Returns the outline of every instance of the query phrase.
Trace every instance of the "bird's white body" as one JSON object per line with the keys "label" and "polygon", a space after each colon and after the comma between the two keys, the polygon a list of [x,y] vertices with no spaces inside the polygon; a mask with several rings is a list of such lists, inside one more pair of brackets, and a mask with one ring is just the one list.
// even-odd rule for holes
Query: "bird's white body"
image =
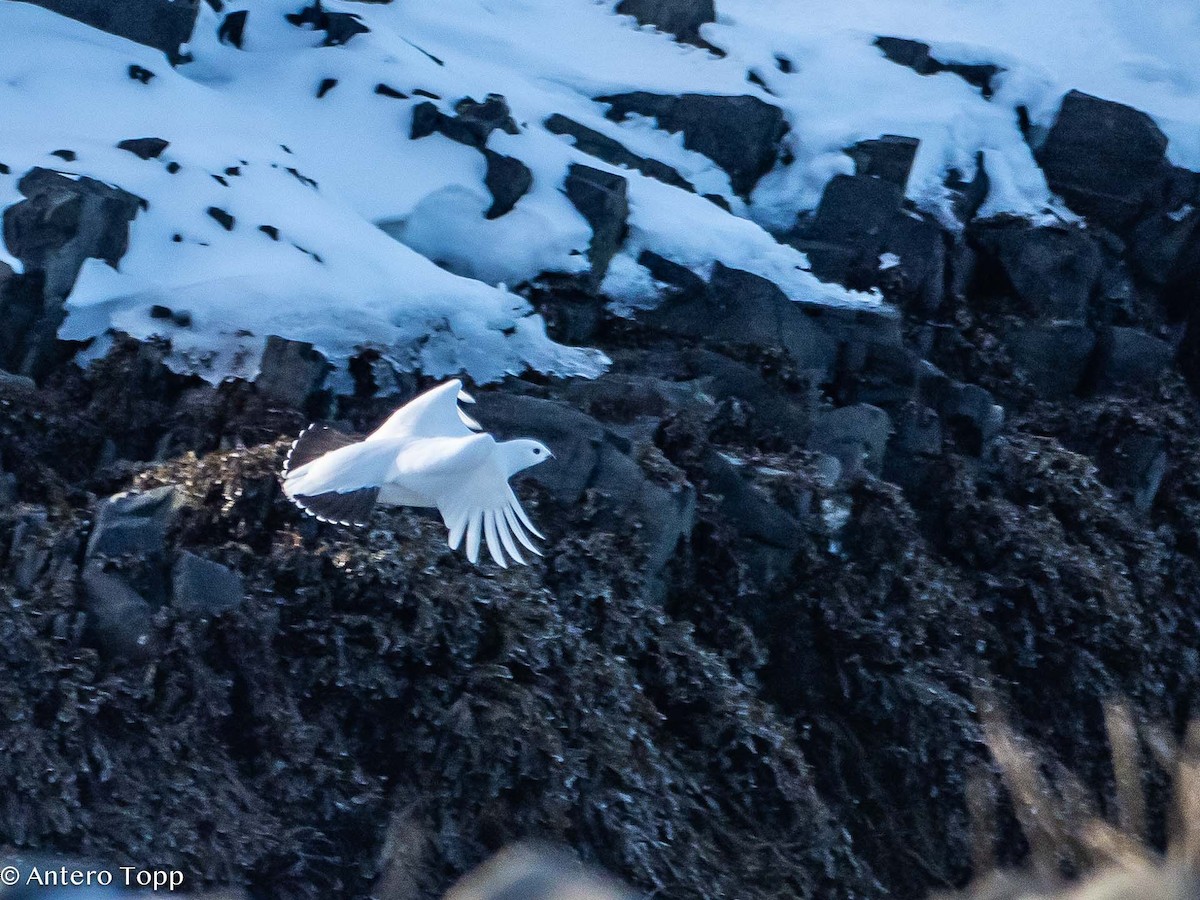
{"label": "bird's white body", "polygon": [[498,442],[489,434],[474,431],[480,427],[459,409],[459,399],[469,400],[456,379],[424,393],[397,411],[363,440],[338,446],[307,460],[296,454],[311,429],[296,441],[283,476],[285,494],[309,513],[322,517],[322,509],[369,511],[373,503],[438,508],[449,531],[449,545],[456,550],[465,537],[468,558],[475,563],[483,540],[496,563],[506,567],[505,553],[524,564],[517,543],[538,554],[525,529],[540,537],[507,482],[515,473],[552,457],[547,447],[533,440]]}

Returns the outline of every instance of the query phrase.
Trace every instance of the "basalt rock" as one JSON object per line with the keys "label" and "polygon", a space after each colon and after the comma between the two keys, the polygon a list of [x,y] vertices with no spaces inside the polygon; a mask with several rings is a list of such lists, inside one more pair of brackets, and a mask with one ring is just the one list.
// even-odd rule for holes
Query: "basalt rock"
{"label": "basalt rock", "polygon": [[734,192],[747,198],[758,180],[773,167],[787,124],[780,108],[752,96],[726,96],[699,94],[661,95],[643,92],[596,97],[597,101],[609,104],[608,117],[619,122],[632,113],[656,118],[659,128],[672,133],[682,132],[685,147],[709,157],[728,174]]}
{"label": "basalt rock", "polygon": [[602,280],[609,264],[625,239],[629,209],[627,196],[628,184],[624,177],[590,167],[571,163],[563,186],[567,197],[592,228],[593,235],[588,248],[592,284],[598,286]]}
{"label": "basalt rock", "polygon": [[57,361],[57,329],[65,317],[63,302],[71,290],[86,259],[98,258],[115,268],[128,247],[130,224],[141,208],[141,201],[132,194],[87,177],[74,179],[46,169],[34,168],[19,180],[17,187],[26,199],[7,208],[3,215],[3,234],[8,250],[24,264],[24,275],[0,277],[0,315],[5,321],[0,366],[38,378]]}
{"label": "basalt rock", "polygon": [[1124,105],[1072,90],[1064,98],[1053,125],[1035,154],[1051,189],[1065,199],[1072,209],[1114,229],[1125,230],[1144,212],[1148,201],[1159,190],[1170,171],[1165,155],[1168,139],[1147,114]]}
{"label": "basalt rock", "polygon": [[200,0],[125,0],[115,3],[104,0],[24,0],[106,32],[161,50],[174,62],[182,61],[181,46],[190,40],[200,5]]}
{"label": "basalt rock", "polygon": [[615,11],[619,13],[634,16],[639,23],[653,25],[662,31],[672,34],[681,41],[707,47],[698,30],[703,24],[715,21],[716,13],[713,0],[621,0]]}
{"label": "basalt rock", "polygon": [[573,138],[575,147],[582,152],[618,166],[633,169],[665,183],[695,193],[695,188],[672,167],[657,160],[634,154],[617,141],[560,114],[553,114],[544,121],[547,130],[555,134],[567,135]]}

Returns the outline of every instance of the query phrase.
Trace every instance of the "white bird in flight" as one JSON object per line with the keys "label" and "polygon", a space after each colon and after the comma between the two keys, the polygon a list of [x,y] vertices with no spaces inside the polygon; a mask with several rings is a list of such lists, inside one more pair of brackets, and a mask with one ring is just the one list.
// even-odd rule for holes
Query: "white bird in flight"
{"label": "white bird in flight", "polygon": [[458,401],[475,402],[462,389],[462,381],[455,379],[429,390],[394,412],[375,432],[360,440],[326,426],[310,425],[292,445],[283,469],[283,492],[305,512],[324,521],[347,525],[364,525],[375,505],[437,507],[449,532],[448,545],[456,551],[465,537],[468,560],[477,563],[482,540],[497,564],[507,568],[505,552],[516,562],[526,564],[517,543],[541,556],[525,529],[544,540],[521,506],[508,481],[515,474],[554,456],[542,442],[526,439],[498,442],[460,409]]}

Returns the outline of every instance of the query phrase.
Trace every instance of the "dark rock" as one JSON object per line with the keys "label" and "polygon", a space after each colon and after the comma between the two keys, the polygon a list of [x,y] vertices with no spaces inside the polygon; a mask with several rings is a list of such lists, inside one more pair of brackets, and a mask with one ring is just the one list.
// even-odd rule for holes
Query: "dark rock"
{"label": "dark rock", "polygon": [[1169,298],[1176,310],[1190,309],[1200,297],[1200,174],[1174,168],[1162,196],[1152,201],[1153,211],[1142,218],[1132,232],[1130,244],[1131,256],[1139,272],[1153,284],[1168,289]]}
{"label": "dark rock", "polygon": [[946,181],[946,187],[956,195],[952,202],[954,211],[959,221],[966,223],[974,219],[990,192],[990,178],[986,171],[983,151],[977,151],[975,161],[976,166],[975,173],[970,181],[966,181],[958,169],[950,169]]}
{"label": "dark rock", "polygon": [[959,76],[972,85],[979,88],[984,98],[990,98],[993,94],[992,79],[1005,69],[993,64],[972,64],[939,60],[931,56],[930,45],[914,40],[885,36],[876,38],[875,43],[889,60],[912,69],[920,75],[931,75],[943,72],[950,72]]}
{"label": "dark rock", "polygon": [[946,234],[937,222],[930,218],[899,214],[894,217],[885,230],[881,252],[894,254],[898,261],[887,269],[877,268],[877,274],[872,278],[873,286],[878,286],[890,301],[922,314],[931,315],[941,308],[945,294],[947,259]]}
{"label": "dark rock", "polygon": [[312,343],[298,342],[272,335],[267,338],[260,365],[260,371],[254,382],[259,393],[269,400],[302,410],[311,398],[320,391],[331,368],[324,356],[314,349]]}
{"label": "dark rock", "polygon": [[523,292],[545,321],[548,333],[556,341],[577,345],[589,343],[595,337],[597,330],[606,317],[605,308],[606,301],[583,279],[572,276],[544,275],[529,285]]}
{"label": "dark rock", "polygon": [[143,662],[150,658],[154,652],[153,608],[121,576],[105,571],[102,564],[94,562],[85,566],[81,578],[88,625],[102,658],[109,662]]}
{"label": "dark rock", "polygon": [[880,138],[861,141],[855,144],[846,151],[854,161],[856,175],[877,177],[900,186],[902,195],[905,190],[914,159],[920,143],[917,138],[893,135],[885,135]]}
{"label": "dark rock", "polygon": [[510,135],[519,135],[519,129],[514,119],[504,96],[496,93],[489,93],[481,103],[469,97],[465,97],[456,102],[455,109],[458,124],[474,135],[475,146],[482,146],[492,131],[499,129]]}
{"label": "dark rock", "polygon": [[1068,323],[1025,324],[1008,335],[1006,341],[1014,362],[1040,396],[1050,399],[1066,399],[1079,388],[1097,342],[1094,332],[1084,325]]}
{"label": "dark rock", "polygon": [[1034,152],[1052,190],[1063,197],[1073,210],[1117,230],[1126,229],[1143,212],[1148,199],[1161,186],[1169,171],[1165,156],[1168,140],[1150,116],[1133,108],[1072,90],[1064,99],[1054,123],[1041,146]]}
{"label": "dark rock", "polygon": [[885,411],[867,404],[856,405],[821,411],[816,415],[808,443],[810,449],[829,454],[839,460],[844,476],[851,478],[865,471],[877,476],[881,473],[889,438],[892,432],[891,419]]}
{"label": "dark rock", "polygon": [[545,120],[544,125],[551,133],[571,136],[580,151],[603,160],[613,165],[629,168],[668,184],[695,193],[695,188],[670,166],[653,159],[639,156],[631,152],[618,142],[600,133],[559,114],[553,114]]}
{"label": "dark rock", "polygon": [[128,139],[117,143],[118,148],[130,152],[144,160],[154,159],[159,157],[169,144],[165,139],[149,137],[148,138]]}
{"label": "dark rock", "polygon": [[206,213],[227,231],[232,231],[236,223],[235,217],[226,211],[217,207],[209,207]]}
{"label": "dark rock", "polygon": [[72,162],[77,159],[77,155],[74,150],[64,149],[51,151],[50,155],[58,157],[68,162]]}
{"label": "dark rock", "polygon": [[311,6],[303,8],[300,12],[286,15],[286,20],[297,27],[310,26],[313,30],[326,31],[326,36],[322,46],[342,46],[358,34],[369,33],[370,29],[355,14],[338,12],[330,13],[324,9],[320,0],[316,0]]}
{"label": "dark rock", "polygon": [[902,407],[895,423],[895,439],[893,443],[894,450],[909,456],[936,456],[941,454],[943,437],[940,418],[935,410],[911,400]]}
{"label": "dark rock", "polygon": [[123,493],[115,495],[102,502],[98,508],[86,552],[88,557],[118,557],[126,555],[141,557],[161,556],[165,550],[166,534],[180,506],[181,498],[176,488],[170,485],[139,493]]}
{"label": "dark rock", "polygon": [[218,38],[220,42],[229,44],[239,49],[243,48],[244,33],[248,15],[248,10],[239,10],[230,13],[224,17],[218,30]]}
{"label": "dark rock", "polygon": [[930,57],[930,45],[918,41],[887,36],[880,36],[874,42],[888,59],[898,64],[912,69],[919,74],[925,75],[932,74],[938,71],[936,62]]}
{"label": "dark rock", "polygon": [[801,529],[797,520],[769,500],[744,477],[736,466],[718,452],[711,449],[705,453],[702,462],[706,491],[720,498],[720,511],[723,517],[742,537],[777,548],[794,552],[801,544]]}
{"label": "dark rock", "polygon": [[626,179],[622,176],[578,164],[571,163],[563,186],[567,197],[592,228],[593,235],[588,248],[588,256],[591,267],[591,281],[596,287],[601,282],[609,264],[624,240],[627,232],[628,203]]}
{"label": "dark rock", "polygon": [[323,79],[318,86],[316,97],[320,99],[324,98],[338,83],[338,79],[329,77]]}
{"label": "dark rock", "polygon": [[559,504],[573,508],[583,501],[585,491],[593,490],[603,498],[596,527],[624,533],[635,527],[647,554],[647,572],[654,577],[671,558],[679,541],[690,533],[694,521],[695,495],[690,485],[680,484],[667,487],[651,481],[629,454],[629,444],[593,418],[561,402],[501,393],[489,393],[478,396],[479,419],[489,431],[494,430],[502,437],[534,436],[548,445],[556,457],[530,471],[529,477],[547,489]]}
{"label": "dark rock", "polygon": [[1127,491],[1132,498],[1135,507],[1141,512],[1148,512],[1152,507],[1168,468],[1169,461],[1164,442],[1160,436],[1144,434],[1132,434],[1121,440],[1114,450],[1107,467],[1112,470],[1112,481],[1117,488]]}
{"label": "dark rock", "polygon": [[520,198],[528,192],[533,182],[532,172],[518,159],[500,154],[483,147],[486,163],[485,185],[493,197],[493,203],[484,216],[488,219],[495,219],[511,211]]}
{"label": "dark rock", "polygon": [[1102,389],[1116,388],[1144,384],[1157,379],[1173,361],[1174,353],[1169,343],[1135,328],[1118,326],[1103,329],[1100,333],[1097,349],[1097,386]]}
{"label": "dark rock", "polygon": [[800,368],[817,370],[823,378],[830,372],[837,357],[838,344],[830,334],[805,312],[804,307],[788,298],[780,288],[765,278],[716,263],[709,288],[700,296],[683,295],[667,299],[661,306],[644,314],[642,318],[648,324],[678,334],[730,343],[786,350]]}
{"label": "dark rock", "polygon": [[206,616],[216,615],[240,606],[244,599],[244,587],[241,576],[224,565],[203,558],[187,551],[180,551],[172,571],[172,601],[175,606],[191,614]]}
{"label": "dark rock", "polygon": [[455,105],[456,115],[450,116],[442,112],[432,102],[423,102],[414,106],[410,139],[419,139],[435,133],[440,133],[454,141],[483,150],[492,131],[498,128],[510,134],[518,134],[518,129],[504,97],[498,94],[489,94],[482,103],[469,98],[463,98]]}
{"label": "dark rock", "polygon": [[110,0],[25,0],[98,29],[162,51],[174,62],[181,62],[180,47],[190,40],[199,8],[199,0],[125,0],[115,3]]}
{"label": "dark rock", "polygon": [[941,62],[940,67],[941,71],[949,72],[957,75],[970,84],[978,88],[985,99],[989,99],[994,95],[993,79],[999,74],[1005,71],[1003,67],[993,64],[969,64],[957,62]]}
{"label": "dark rock", "polygon": [[422,102],[413,107],[409,139],[417,140],[436,133],[445,133],[446,123],[453,122],[452,118],[441,112],[433,102]]}
{"label": "dark rock", "polygon": [[961,383],[950,379],[938,372],[934,377],[926,379],[927,384],[925,388],[928,400],[940,417],[944,431],[954,434],[961,449],[979,455],[1001,431],[1005,422],[1005,411],[990,392],[978,385]]}
{"label": "dark rock", "polygon": [[865,286],[878,267],[878,259],[883,250],[885,232],[900,210],[903,193],[902,188],[893,182],[866,176],[837,175],[827,183],[812,220],[799,228],[787,240],[808,255],[814,275],[823,280]]}
{"label": "dark rock", "polygon": [[149,84],[156,76],[154,72],[139,65],[129,65],[128,74],[131,80],[135,80],[142,84]]}
{"label": "dark rock", "polygon": [[[940,226],[932,218],[910,214],[902,210],[903,188],[894,181],[866,175],[837,175],[827,184],[813,219],[798,226],[785,240],[808,255],[813,273],[819,278],[861,289],[880,286],[891,301],[928,313],[940,308],[945,288],[946,239]],[[880,269],[880,257],[884,252],[895,254],[898,263],[886,269]]]}
{"label": "dark rock", "polygon": [[4,239],[9,251],[24,263],[27,275],[33,270],[44,274],[46,299],[63,299],[70,291],[86,258],[98,258],[115,268],[128,247],[129,225],[140,209],[139,197],[87,177],[74,179],[46,169],[34,168],[18,182],[18,189],[27,199],[8,208],[4,213]]}
{"label": "dark rock", "polygon": [[678,40],[700,46],[708,46],[700,36],[699,29],[701,25],[715,21],[716,16],[714,0],[623,0],[616,6],[616,13],[634,16],[641,25],[650,24],[662,31],[674,35]]}
{"label": "dark rock", "polygon": [[410,96],[383,83],[378,83],[373,91],[378,95],[394,99],[406,99]]}
{"label": "dark rock", "polygon": [[977,244],[994,257],[1018,296],[1038,315],[1050,319],[1083,320],[1101,271],[1102,254],[1094,239],[1085,231],[1073,228],[1033,227],[1024,221],[980,228],[975,233]]}
{"label": "dark rock", "polygon": [[71,291],[86,258],[99,258],[115,268],[128,246],[130,224],[142,205],[136,196],[85,176],[75,179],[37,167],[22,177],[17,186],[26,199],[7,208],[3,215],[3,235],[9,251],[23,262],[25,273],[19,278],[0,278],[0,366],[39,378],[60,360],[57,331],[64,318],[63,301]]}
{"label": "dark rock", "polygon": [[597,97],[597,101],[609,104],[608,118],[619,121],[634,113],[655,118],[659,128],[671,132],[682,132],[685,146],[710,158],[728,174],[734,191],[744,198],[748,197],[758,180],[773,167],[787,124],[780,108],[752,96],[723,96],[696,94],[674,96],[636,92]]}
{"label": "dark rock", "polygon": [[4,370],[0,370],[0,387],[9,390],[32,391],[36,388],[36,383],[29,377],[12,373]]}
{"label": "dark rock", "polygon": [[698,297],[707,290],[707,285],[702,277],[689,269],[649,250],[643,250],[638,256],[638,263],[647,269],[655,280],[661,282],[690,297]]}
{"label": "dark rock", "polygon": [[903,198],[903,188],[895,182],[861,175],[854,176],[838,174],[827,184],[807,234],[822,240],[859,246],[869,245],[872,252],[882,247],[884,233],[901,206]]}
{"label": "dark rock", "polygon": [[817,394],[816,385],[810,385],[808,391],[800,396],[785,394],[777,387],[767,382],[756,369],[711,351],[696,349],[682,352],[682,361],[687,372],[703,386],[703,394],[711,397],[716,401],[734,401],[749,406],[748,418],[756,433],[774,434],[800,444],[806,440],[811,429]]}

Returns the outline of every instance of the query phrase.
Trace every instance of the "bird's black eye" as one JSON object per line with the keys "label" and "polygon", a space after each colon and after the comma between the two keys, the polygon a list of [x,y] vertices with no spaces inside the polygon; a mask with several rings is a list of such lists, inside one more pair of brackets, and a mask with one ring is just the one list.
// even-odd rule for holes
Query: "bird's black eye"
{"label": "bird's black eye", "polygon": [[534,455],[540,455],[542,451],[541,450],[540,448],[535,448],[533,451]]}

